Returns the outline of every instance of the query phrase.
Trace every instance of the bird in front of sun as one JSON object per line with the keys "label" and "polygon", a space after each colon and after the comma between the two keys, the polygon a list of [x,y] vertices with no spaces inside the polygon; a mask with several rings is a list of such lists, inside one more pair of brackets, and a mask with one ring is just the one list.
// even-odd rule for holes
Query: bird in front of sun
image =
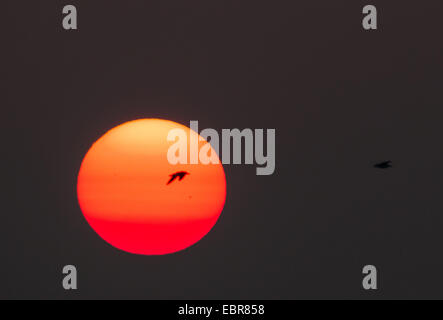
{"label": "bird in front of sun", "polygon": [[388,160],[390,161],[386,161],[379,163],[375,164],[374,167],[380,169],[388,169],[392,167],[392,161]]}
{"label": "bird in front of sun", "polygon": [[185,171],[180,171],[182,172],[177,172],[169,176],[171,177],[167,184],[168,185],[170,184],[177,179],[180,179],[177,181],[179,181],[183,180],[185,176],[191,174]]}

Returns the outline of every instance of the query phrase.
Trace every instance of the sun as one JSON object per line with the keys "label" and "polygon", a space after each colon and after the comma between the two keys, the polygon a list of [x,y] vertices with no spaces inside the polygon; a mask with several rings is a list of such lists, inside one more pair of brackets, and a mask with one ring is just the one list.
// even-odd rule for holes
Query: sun
{"label": "sun", "polygon": [[[129,253],[145,255],[162,255],[177,252],[187,248],[201,240],[215,225],[224,207],[226,196],[226,180],[222,164],[181,164],[173,165],[168,162],[167,155],[171,142],[167,140],[168,133],[174,129],[181,129],[186,132],[189,140],[191,129],[175,122],[157,119],[142,119],[125,123],[110,130],[92,145],[83,160],[78,176],[77,191],[79,204],[84,216],[89,224],[101,238],[113,246]],[[203,140],[202,144],[209,143]]]}

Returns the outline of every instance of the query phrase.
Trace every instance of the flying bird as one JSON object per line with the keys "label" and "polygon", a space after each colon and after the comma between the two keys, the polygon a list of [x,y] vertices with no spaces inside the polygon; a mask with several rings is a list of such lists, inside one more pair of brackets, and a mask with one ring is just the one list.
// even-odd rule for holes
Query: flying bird
{"label": "flying bird", "polygon": [[382,162],[374,165],[375,168],[382,169],[387,169],[392,167],[392,161],[389,160],[389,161]]}
{"label": "flying bird", "polygon": [[170,177],[171,177],[167,184],[168,185],[170,184],[178,178],[179,180],[177,181],[179,181],[183,180],[185,176],[189,175],[190,173],[184,171],[178,172],[170,175]]}

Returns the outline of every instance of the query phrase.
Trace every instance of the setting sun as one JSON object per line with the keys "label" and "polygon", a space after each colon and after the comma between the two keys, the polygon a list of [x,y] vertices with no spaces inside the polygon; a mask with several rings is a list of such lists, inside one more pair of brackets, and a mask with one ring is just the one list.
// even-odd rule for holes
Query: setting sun
{"label": "setting sun", "polygon": [[[183,129],[187,134],[189,139],[191,132],[189,128],[175,122],[155,119],[143,119],[125,123],[109,131],[93,144],[83,160],[78,177],[78,198],[81,209],[90,226],[107,242],[117,248],[134,254],[153,255],[160,255],[172,253],[185,249],[199,241],[210,231],[217,221],[224,206],[226,195],[226,183],[224,170],[222,164],[183,164],[173,165],[168,162],[167,156],[168,150],[172,143],[167,140],[168,133],[174,129]],[[203,141],[200,146],[209,142]]]}

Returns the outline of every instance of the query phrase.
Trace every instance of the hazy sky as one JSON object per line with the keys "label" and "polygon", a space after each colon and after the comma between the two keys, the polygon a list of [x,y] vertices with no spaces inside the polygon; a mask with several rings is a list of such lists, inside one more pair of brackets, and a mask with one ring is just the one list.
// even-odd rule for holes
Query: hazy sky
{"label": "hazy sky", "polygon": [[[363,1],[248,1],[176,1],[34,1],[8,0],[2,5],[5,36],[2,47],[3,69],[1,102],[3,114],[5,204],[2,211],[0,247],[2,252],[0,298],[77,298],[210,299],[376,298],[442,298],[443,198],[441,194],[443,177],[442,118],[443,29],[441,1],[372,1],[379,9],[379,31],[367,32],[361,28]],[[271,176],[255,176],[255,166],[225,166],[228,189],[227,204],[218,223],[205,239],[186,251],[163,257],[135,256],[114,249],[98,237],[87,224],[76,201],[76,180],[81,161],[91,144],[109,129],[130,119],[160,117],[186,124],[197,119],[201,128],[276,128],[276,173]],[[367,293],[361,289],[362,267],[372,263],[379,269],[379,291]],[[63,4],[76,4],[79,11],[79,31],[67,32],[61,27]],[[64,265],[75,264],[79,273],[79,291],[65,292],[61,285]],[[395,168],[387,171],[375,170],[373,163],[392,159]]]}

